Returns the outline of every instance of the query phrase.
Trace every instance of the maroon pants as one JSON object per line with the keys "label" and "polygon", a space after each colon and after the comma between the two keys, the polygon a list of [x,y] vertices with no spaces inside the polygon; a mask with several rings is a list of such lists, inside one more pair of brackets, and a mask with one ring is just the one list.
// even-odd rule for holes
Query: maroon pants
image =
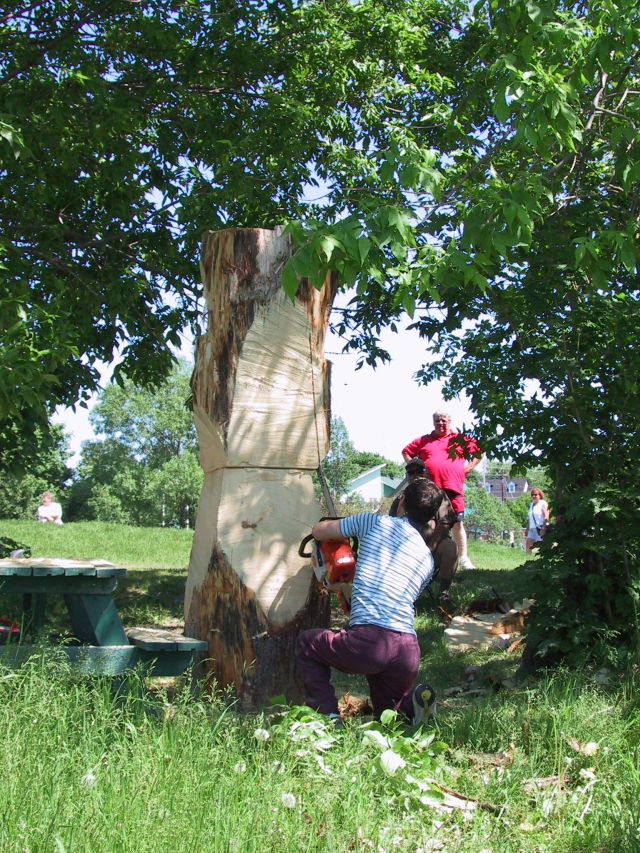
{"label": "maroon pants", "polygon": [[326,629],[310,629],[302,632],[297,639],[297,655],[303,678],[306,704],[324,714],[337,712],[338,708],[335,692],[331,684],[331,667],[350,674],[362,674],[367,677],[374,714],[377,719],[384,709],[395,709],[411,719],[413,715],[412,694],[419,668],[420,650],[417,639],[413,634],[402,633],[371,625],[363,625],[337,631]]}

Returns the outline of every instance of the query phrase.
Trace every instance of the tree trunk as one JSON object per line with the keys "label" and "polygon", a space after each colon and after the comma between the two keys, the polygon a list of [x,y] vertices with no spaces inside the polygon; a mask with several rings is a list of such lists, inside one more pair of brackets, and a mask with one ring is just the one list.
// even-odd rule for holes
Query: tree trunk
{"label": "tree trunk", "polygon": [[281,288],[282,269],[291,252],[290,240],[279,228],[272,231],[260,229],[232,229],[204,234],[201,265],[208,315],[208,331],[198,340],[192,385],[194,413],[205,479],[197,516],[185,598],[186,634],[209,642],[203,671],[221,687],[232,686],[243,708],[253,708],[282,693],[291,702],[300,701],[301,693],[295,663],[295,640],[301,628],[329,625],[329,597],[318,588],[309,562],[298,556],[298,544],[321,514],[310,476],[327,453],[329,441],[329,366],[323,356],[325,333],[336,281],[327,279],[321,291],[302,281],[293,304]]}

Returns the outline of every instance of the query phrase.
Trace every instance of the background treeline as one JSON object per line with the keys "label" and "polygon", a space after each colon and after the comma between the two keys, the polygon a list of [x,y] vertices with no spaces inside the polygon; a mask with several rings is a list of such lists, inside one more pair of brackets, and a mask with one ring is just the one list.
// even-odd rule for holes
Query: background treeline
{"label": "background treeline", "polygon": [[40,494],[46,488],[51,489],[62,503],[65,521],[96,520],[143,526],[193,526],[202,483],[202,474],[197,457],[197,438],[189,405],[191,365],[183,362],[174,369],[167,380],[153,389],[144,389],[128,381],[107,386],[89,417],[97,438],[83,443],[80,460],[74,472],[64,464],[69,451],[62,429],[54,426],[51,440],[45,443],[30,470],[11,473],[5,468],[0,486],[0,518],[34,518]]}
{"label": "background treeline", "polygon": [[[33,519],[43,490],[50,489],[62,503],[65,521],[102,521],[141,526],[193,527],[203,478],[198,459],[197,437],[190,408],[190,363],[180,362],[164,382],[153,389],[139,387],[129,381],[108,385],[89,417],[97,438],[83,443],[80,459],[74,471],[68,466],[69,444],[61,426],[53,426],[50,435],[41,437],[38,455],[28,469],[12,471],[0,453],[0,518]],[[356,450],[342,419],[333,418],[331,448],[324,466],[325,477],[336,502],[344,513],[372,509],[356,494],[340,505],[350,480],[374,466],[384,464],[383,474],[402,479],[405,467],[376,453]],[[484,490],[481,474],[474,472],[467,487],[468,525],[471,534],[494,541],[501,540],[504,531],[515,529],[518,533],[526,521],[529,496],[524,495],[514,501],[504,503]],[[489,474],[508,474],[508,467],[490,464]],[[542,473],[538,473],[535,484],[544,486]]]}

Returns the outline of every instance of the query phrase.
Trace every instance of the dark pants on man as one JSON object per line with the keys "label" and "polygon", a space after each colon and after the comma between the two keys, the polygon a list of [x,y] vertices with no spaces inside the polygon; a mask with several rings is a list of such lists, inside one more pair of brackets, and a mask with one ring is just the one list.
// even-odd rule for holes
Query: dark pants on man
{"label": "dark pants on man", "polygon": [[433,552],[434,564],[437,571],[437,577],[440,593],[448,591],[451,586],[457,570],[458,552],[457,546],[455,542],[452,538],[447,536],[440,541]]}
{"label": "dark pants on man", "polygon": [[411,720],[413,716],[412,694],[419,669],[420,649],[415,635],[393,631],[373,625],[360,625],[338,631],[327,629],[310,629],[302,632],[297,639],[297,657],[301,668],[304,685],[306,704],[324,714],[334,713],[338,711],[336,696],[330,680],[332,667],[346,673],[365,675],[368,681],[374,714],[377,719],[384,709],[395,709]]}

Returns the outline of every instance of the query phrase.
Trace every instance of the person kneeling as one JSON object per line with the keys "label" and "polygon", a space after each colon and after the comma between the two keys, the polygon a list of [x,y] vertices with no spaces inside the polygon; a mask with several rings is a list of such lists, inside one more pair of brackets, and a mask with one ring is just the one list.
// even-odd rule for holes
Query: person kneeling
{"label": "person kneeling", "polygon": [[426,683],[415,686],[421,654],[413,623],[415,601],[432,578],[434,567],[433,556],[425,541],[436,528],[436,516],[440,503],[440,490],[427,480],[417,480],[406,487],[401,499],[402,517],[381,516],[374,513],[364,513],[337,520],[324,520],[313,526],[312,534],[319,541],[356,537],[359,541],[358,557],[354,579],[348,628],[337,631],[326,629],[311,629],[301,632],[297,641],[297,655],[303,679],[306,704],[335,720],[339,719],[337,699],[331,681],[331,667],[346,673],[366,675],[374,714],[377,719],[385,709],[394,709],[418,726],[434,709],[435,693]]}

